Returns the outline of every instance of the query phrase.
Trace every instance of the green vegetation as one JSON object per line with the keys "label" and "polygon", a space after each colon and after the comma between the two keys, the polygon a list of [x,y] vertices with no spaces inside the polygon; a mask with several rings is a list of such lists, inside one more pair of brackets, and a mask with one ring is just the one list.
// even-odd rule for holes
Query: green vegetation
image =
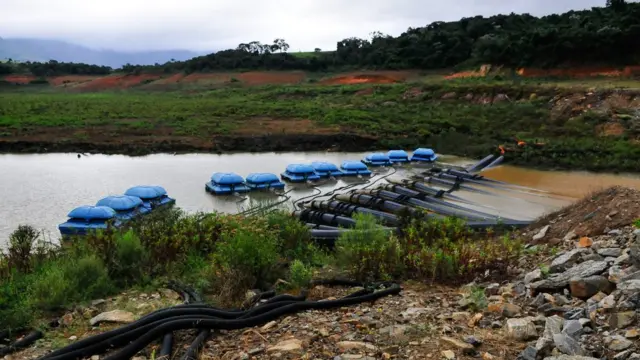
{"label": "green vegetation", "polygon": [[[287,54],[289,46],[284,39],[277,39],[271,44],[262,44],[256,41],[239,44],[237,48],[226,50],[185,61],[146,66],[126,65],[120,69],[131,74],[142,71],[177,72],[196,72],[255,69],[324,71],[330,69],[358,68],[393,69],[436,69],[491,64],[511,66],[550,67],[565,65],[606,65],[611,66],[637,64],[640,56],[636,41],[640,36],[640,4],[618,0],[608,0],[605,7],[551,15],[539,18],[526,14],[497,15],[487,18],[480,16],[449,22],[438,21],[424,27],[410,28],[398,38],[374,32],[371,39],[349,38],[337,42],[337,51],[324,52],[317,48],[313,53]],[[110,69],[101,67],[92,68],[85,64],[70,65],[54,62],[37,63],[0,64],[0,74],[30,72],[37,76],[68,74],[101,74]]]}
{"label": "green vegetation", "polygon": [[638,220],[635,220],[633,224],[636,228],[640,229],[640,219],[636,219]]}
{"label": "green vegetation", "polygon": [[[297,120],[312,119],[311,128],[304,128],[305,135],[321,134],[327,138],[336,134],[355,134],[370,140],[351,150],[400,147],[409,149],[427,145],[441,153],[473,157],[481,157],[496,151],[499,144],[515,145],[514,138],[545,143],[543,147],[524,147],[507,153],[507,161],[530,166],[593,170],[634,171],[640,167],[640,148],[636,143],[640,133],[640,115],[634,107],[631,93],[620,95],[610,90],[596,91],[587,96],[587,89],[553,88],[528,81],[522,82],[491,79],[463,79],[437,83],[433,82],[380,85],[321,86],[312,84],[292,86],[239,87],[231,86],[200,92],[145,93],[136,91],[81,94],[27,91],[20,93],[0,92],[0,139],[46,134],[47,147],[52,144],[91,143],[91,149],[100,149],[101,142],[125,137],[130,142],[146,138],[140,150],[153,151],[149,144],[157,141],[153,135],[179,136],[199,150],[215,150],[206,147],[215,136],[246,136],[247,131],[257,134],[287,136],[301,133]],[[615,119],[623,133],[603,136],[601,129],[610,122]],[[272,151],[268,144],[261,148],[243,148],[248,142],[239,142],[231,150],[253,150]],[[298,150],[299,140],[292,140],[287,150]],[[127,143],[124,149],[135,148],[137,143]],[[270,126],[271,120],[279,120],[276,128]],[[5,148],[6,152],[20,149]],[[574,101],[577,92],[581,98]]]}
{"label": "green vegetation", "polygon": [[[339,239],[335,251],[322,250],[311,240],[304,224],[284,213],[278,212],[246,217],[237,215],[203,214],[187,215],[178,210],[168,209],[153,214],[135,223],[127,230],[111,230],[72,240],[61,247],[48,245],[42,241],[40,234],[29,226],[21,226],[11,235],[8,253],[0,255],[0,316],[3,320],[0,330],[32,325],[51,314],[60,314],[74,305],[117,293],[134,287],[145,288],[162,285],[173,280],[188,284],[207,296],[208,300],[223,306],[231,306],[243,301],[247,290],[256,288],[267,289],[284,278],[285,288],[295,291],[308,285],[316,272],[326,267],[361,280],[408,279],[449,283],[467,281],[488,270],[500,277],[511,267],[522,248],[517,240],[490,239],[485,235],[467,233],[459,221],[423,222],[419,219],[407,219],[403,235],[390,239],[381,232],[371,217],[358,216],[356,231]],[[486,239],[471,243],[471,237]]]}

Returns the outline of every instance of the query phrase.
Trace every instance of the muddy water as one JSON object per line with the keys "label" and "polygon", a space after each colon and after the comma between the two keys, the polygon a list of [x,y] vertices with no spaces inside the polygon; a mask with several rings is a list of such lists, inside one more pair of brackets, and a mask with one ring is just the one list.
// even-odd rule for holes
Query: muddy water
{"label": "muddy water", "polygon": [[[252,172],[272,172],[278,174],[290,163],[318,161],[323,160],[338,164],[345,160],[360,160],[364,153],[323,153],[277,153],[216,155],[206,154],[193,154],[181,155],[159,154],[142,157],[91,155],[78,158],[76,154],[14,155],[0,155],[0,248],[4,247],[11,231],[21,224],[30,224],[44,230],[54,242],[58,240],[57,224],[65,221],[67,213],[76,206],[93,204],[104,196],[120,194],[132,186],[142,184],[155,184],[164,186],[172,197],[176,198],[178,206],[189,212],[208,211],[238,212],[260,202],[274,202],[282,199],[273,194],[251,194],[247,196],[215,197],[205,192],[204,185],[215,171],[233,171],[245,176]],[[545,172],[505,166],[486,172],[489,177],[558,193],[562,195],[577,197],[601,187],[618,184],[640,188],[640,178],[620,175],[599,175],[577,172]],[[490,206],[476,209],[509,217],[524,219],[532,218],[571,202],[568,198],[556,199],[544,194],[533,195],[515,191],[496,191],[501,197],[465,192],[456,192],[459,196]],[[292,200],[314,194],[319,191],[307,185],[287,186]],[[324,192],[355,182],[341,180],[324,183],[316,187]],[[403,167],[393,171],[392,177],[406,177],[424,169]],[[443,161],[455,164],[471,163],[464,159],[442,157]]]}

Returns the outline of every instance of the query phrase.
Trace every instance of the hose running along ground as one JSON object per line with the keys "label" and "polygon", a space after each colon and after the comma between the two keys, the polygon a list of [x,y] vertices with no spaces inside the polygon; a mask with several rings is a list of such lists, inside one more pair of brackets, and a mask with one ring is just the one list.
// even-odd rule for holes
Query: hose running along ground
{"label": "hose running along ground", "polygon": [[[283,316],[307,310],[322,310],[338,308],[377,300],[386,296],[400,294],[401,288],[397,283],[384,283],[366,284],[345,280],[320,280],[312,283],[328,286],[359,286],[365,288],[340,299],[332,300],[306,301],[306,290],[301,296],[283,295],[275,296],[263,303],[247,310],[235,309],[226,310],[200,303],[180,305],[158,310],[134,322],[110,331],[83,339],[40,358],[42,360],[66,360],[88,358],[94,355],[100,355],[115,349],[120,349],[102,359],[106,360],[120,360],[129,359],[155,341],[163,341],[169,333],[180,330],[195,329],[200,330],[198,337],[191,345],[185,356],[196,357],[206,339],[212,331],[223,329],[230,330],[259,326]],[[267,295],[275,295],[272,291]]]}

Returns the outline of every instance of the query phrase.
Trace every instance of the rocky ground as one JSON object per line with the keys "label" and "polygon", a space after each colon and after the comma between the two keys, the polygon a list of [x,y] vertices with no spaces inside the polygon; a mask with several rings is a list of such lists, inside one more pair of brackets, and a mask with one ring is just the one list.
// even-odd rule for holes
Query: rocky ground
{"label": "rocky ground", "polygon": [[[596,360],[640,360],[640,230],[614,218],[620,214],[629,218],[640,218],[640,212],[627,215],[628,210],[610,209],[612,202],[638,198],[640,191],[628,191],[623,197],[599,196],[588,206],[574,207],[551,215],[524,234],[530,243],[511,281],[499,283],[481,279],[462,287],[443,287],[410,282],[404,283],[402,295],[388,297],[375,302],[325,311],[309,311],[285,317],[256,328],[216,332],[206,343],[200,358],[230,360],[253,359],[415,359]],[[176,293],[162,289],[146,294],[131,292],[115,298],[97,301],[91,306],[77,309],[61,318],[62,326],[31,348],[6,359],[32,359],[81,338],[112,328],[114,322],[128,322],[155,309],[180,302]],[[309,296],[313,299],[339,297],[355,290],[316,287]],[[607,223],[595,226],[592,206],[605,214],[595,219]],[[186,348],[195,334],[186,334],[179,347]],[[136,360],[153,359],[152,349],[148,349]],[[583,235],[585,227],[589,228],[589,236]],[[567,219],[571,219],[572,225],[567,227]]]}

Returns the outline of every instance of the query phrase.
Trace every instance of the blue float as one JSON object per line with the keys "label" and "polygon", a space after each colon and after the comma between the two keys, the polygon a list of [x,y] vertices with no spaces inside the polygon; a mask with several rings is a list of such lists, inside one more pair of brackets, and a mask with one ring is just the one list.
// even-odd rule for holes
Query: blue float
{"label": "blue float", "polygon": [[333,177],[340,176],[344,174],[342,172],[335,164],[327,162],[312,162],[311,166],[313,167],[316,174],[322,178]]}
{"label": "blue float", "polygon": [[117,227],[121,226],[121,223],[116,216],[116,211],[110,207],[102,206],[81,206],[72,210],[68,215],[69,219],[64,223],[60,224],[58,228],[63,237],[78,235],[85,235],[89,232],[99,230],[105,230],[110,225]]}
{"label": "blue float", "polygon": [[409,162],[409,157],[406,151],[402,150],[390,150],[387,154],[391,163],[404,163]]}
{"label": "blue float", "polygon": [[391,165],[391,163],[388,155],[383,153],[370,153],[361,161],[365,164],[369,166],[387,166]]}
{"label": "blue float", "polygon": [[320,175],[316,174],[314,169],[311,165],[303,164],[289,164],[286,169],[285,172],[281,173],[281,178],[287,181],[291,182],[295,182],[316,181],[320,179]]}
{"label": "blue float", "polygon": [[205,188],[207,191],[217,195],[227,195],[235,193],[245,193],[251,190],[246,184],[244,179],[239,175],[235,173],[231,172],[227,173],[218,172],[213,174],[210,181],[206,183]]}
{"label": "blue float", "polygon": [[286,185],[280,181],[276,174],[270,173],[252,173],[247,176],[246,181],[246,186],[253,190],[264,189],[283,189]]}
{"label": "blue float", "polygon": [[175,199],[168,197],[166,190],[162,186],[152,185],[140,185],[132,187],[125,191],[125,195],[134,196],[140,198],[143,202],[143,206],[152,209],[159,207],[167,206],[171,205],[175,203]]}
{"label": "blue float", "polygon": [[417,148],[413,153],[411,157],[410,161],[415,162],[433,162],[437,160],[438,156],[432,149],[428,148]]}
{"label": "blue float", "polygon": [[372,173],[365,164],[360,161],[343,161],[340,168],[345,176],[359,176],[357,175],[366,176],[370,176]]}
{"label": "blue float", "polygon": [[105,206],[111,208],[116,211],[116,217],[123,222],[134,218],[140,215],[148,214],[152,209],[144,206],[141,198],[128,195],[118,195],[116,196],[108,196],[99,200],[96,204],[96,206]]}

